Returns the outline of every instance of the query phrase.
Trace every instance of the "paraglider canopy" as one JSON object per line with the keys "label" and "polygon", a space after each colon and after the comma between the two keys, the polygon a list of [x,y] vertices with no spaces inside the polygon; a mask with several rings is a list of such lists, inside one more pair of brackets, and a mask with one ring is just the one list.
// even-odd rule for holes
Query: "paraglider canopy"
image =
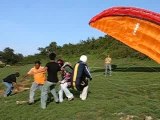
{"label": "paraglider canopy", "polygon": [[156,13],[146,10],[138,8],[130,7],[113,7],[102,12],[91,19],[89,23],[92,27],[96,28],[113,37],[134,49],[139,51],[148,56],[157,62],[160,63],[160,14]]}

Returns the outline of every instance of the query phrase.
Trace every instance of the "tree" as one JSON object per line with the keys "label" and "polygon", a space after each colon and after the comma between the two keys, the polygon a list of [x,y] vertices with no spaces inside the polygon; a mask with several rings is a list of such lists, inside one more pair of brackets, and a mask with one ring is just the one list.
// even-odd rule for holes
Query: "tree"
{"label": "tree", "polygon": [[4,49],[3,52],[0,53],[2,57],[3,62],[5,62],[7,64],[15,64],[23,60],[23,55],[18,53],[19,54],[15,54],[13,49],[12,49],[8,47]]}
{"label": "tree", "polygon": [[38,48],[38,49],[40,52],[40,54],[44,55],[48,54],[46,52],[46,49],[41,47]]}
{"label": "tree", "polygon": [[48,45],[50,46],[47,46],[44,48],[41,47],[37,49],[39,50],[41,55],[48,55],[49,53],[54,52],[56,53],[58,48],[60,51],[61,47],[56,45],[58,44],[56,42],[52,42]]}
{"label": "tree", "polygon": [[56,54],[57,48],[57,43],[55,42],[51,42],[49,46],[48,45],[47,50],[50,54],[50,52],[55,52]]}
{"label": "tree", "polygon": [[14,57],[14,50],[8,47],[4,49],[3,52],[2,56],[5,63],[10,64],[12,64]]}

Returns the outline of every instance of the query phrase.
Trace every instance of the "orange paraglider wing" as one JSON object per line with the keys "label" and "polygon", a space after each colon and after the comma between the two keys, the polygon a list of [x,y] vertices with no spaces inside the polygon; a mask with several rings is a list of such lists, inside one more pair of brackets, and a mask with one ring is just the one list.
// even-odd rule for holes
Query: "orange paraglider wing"
{"label": "orange paraglider wing", "polygon": [[127,45],[134,49],[139,51],[148,56],[157,62],[160,63],[160,14],[156,13],[146,10],[138,8],[128,7],[114,7],[109,9],[108,9],[97,15],[91,19],[89,23],[92,27],[96,28],[113,37]]}

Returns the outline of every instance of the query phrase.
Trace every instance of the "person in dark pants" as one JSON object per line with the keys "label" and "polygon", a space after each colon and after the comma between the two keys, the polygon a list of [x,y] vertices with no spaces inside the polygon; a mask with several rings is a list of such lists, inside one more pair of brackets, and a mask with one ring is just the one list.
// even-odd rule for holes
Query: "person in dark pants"
{"label": "person in dark pants", "polygon": [[74,89],[81,92],[80,96],[81,100],[86,100],[88,92],[88,86],[89,88],[88,83],[88,79],[92,80],[92,76],[91,76],[90,72],[86,63],[87,63],[87,56],[83,55],[80,57],[80,61],[77,63],[76,64],[73,71],[72,81],[72,85]]}
{"label": "person in dark pants", "polygon": [[61,69],[58,63],[56,62],[55,61],[56,55],[55,53],[51,53],[49,56],[50,60],[51,61],[47,63],[45,69],[47,72],[48,73],[47,80],[44,84],[42,88],[41,99],[41,108],[44,109],[46,108],[48,96],[48,93],[51,92],[52,96],[53,94],[54,100],[57,104],[59,102],[58,95],[56,91],[55,87],[58,81],[58,77],[57,75],[58,71],[62,70]]}
{"label": "person in dark pants", "polygon": [[21,75],[17,72],[14,74],[8,75],[7,77],[3,79],[3,83],[6,87],[6,89],[4,93],[4,97],[6,97],[10,95],[11,95],[12,92],[14,88],[14,85],[17,89],[18,91],[18,87],[16,82],[16,78],[20,76]]}

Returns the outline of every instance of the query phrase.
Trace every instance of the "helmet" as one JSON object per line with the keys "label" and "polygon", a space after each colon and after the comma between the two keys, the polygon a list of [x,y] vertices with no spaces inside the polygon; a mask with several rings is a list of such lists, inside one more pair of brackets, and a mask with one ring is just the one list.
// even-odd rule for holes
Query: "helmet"
{"label": "helmet", "polygon": [[57,62],[61,67],[64,65],[64,61],[62,59],[58,59]]}
{"label": "helmet", "polygon": [[70,67],[71,65],[71,63],[67,62],[65,62],[63,66],[69,65]]}
{"label": "helmet", "polygon": [[81,61],[85,63],[87,62],[87,56],[86,55],[82,55],[80,58],[80,62]]}

